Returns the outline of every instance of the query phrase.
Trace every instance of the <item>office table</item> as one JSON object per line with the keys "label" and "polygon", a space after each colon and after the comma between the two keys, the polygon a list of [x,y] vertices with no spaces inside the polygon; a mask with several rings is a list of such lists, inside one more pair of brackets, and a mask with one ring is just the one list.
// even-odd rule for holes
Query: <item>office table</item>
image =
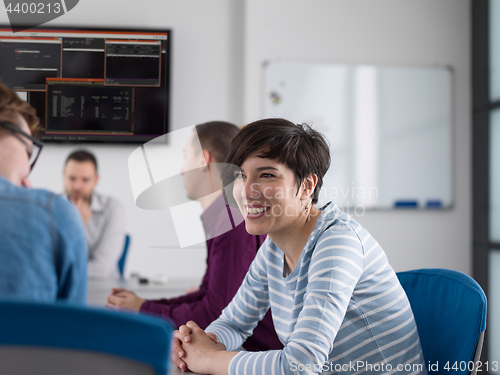
{"label": "office table", "polygon": [[173,362],[170,362],[169,375],[173,375],[190,374],[194,374],[194,373],[190,371],[184,372],[182,372],[182,370],[176,367]]}
{"label": "office table", "polygon": [[[111,280],[107,279],[101,280],[88,280],[88,304],[102,307],[106,302],[107,297],[111,292],[111,288],[116,288],[121,287],[132,291],[142,298],[149,299],[170,298],[183,295],[189,287],[199,286],[201,280],[197,279],[174,279],[170,280],[165,284],[156,284],[150,281],[148,284],[140,284],[136,278],[127,280]],[[171,362],[169,370],[169,375],[193,374],[191,371],[183,372]]]}
{"label": "office table", "polygon": [[126,280],[115,280],[111,279],[95,280],[90,279],[88,282],[88,304],[95,306],[104,306],[106,302],[107,297],[111,292],[111,288],[122,288],[130,290],[134,292],[140,297],[146,299],[151,299],[170,298],[183,295],[189,287],[199,286],[200,280],[198,279],[174,279],[170,280],[165,284],[156,284],[150,281],[148,284],[140,284],[136,278],[132,279]]}

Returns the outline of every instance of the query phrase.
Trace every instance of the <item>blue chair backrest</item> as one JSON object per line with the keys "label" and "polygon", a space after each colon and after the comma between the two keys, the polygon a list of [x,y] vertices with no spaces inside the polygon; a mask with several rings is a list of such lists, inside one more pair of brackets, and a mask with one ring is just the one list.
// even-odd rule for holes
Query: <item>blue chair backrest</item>
{"label": "blue chair backrest", "polygon": [[[487,302],[485,294],[477,282],[469,276],[457,271],[444,269],[422,269],[397,273],[398,278],[406,293],[410,302],[416,322],[426,365],[432,365],[438,363],[438,371],[431,372],[437,375],[451,373],[468,374],[470,369],[466,367],[474,358],[475,350],[482,333],[486,327]],[[456,363],[458,371],[453,371],[452,366]],[[444,368],[448,361],[449,371]]]}
{"label": "blue chair backrest", "polygon": [[130,236],[126,234],[125,239],[124,248],[121,256],[118,262],[118,267],[121,278],[123,275],[126,259],[128,250],[130,243]]}
{"label": "blue chair backrest", "polygon": [[2,300],[0,304],[0,346],[42,347],[60,349],[69,349],[102,353],[124,357],[151,366],[158,375],[164,375],[168,372],[170,343],[173,331],[170,325],[166,320],[150,316],[72,305],[62,302],[52,303],[41,303],[10,301]]}

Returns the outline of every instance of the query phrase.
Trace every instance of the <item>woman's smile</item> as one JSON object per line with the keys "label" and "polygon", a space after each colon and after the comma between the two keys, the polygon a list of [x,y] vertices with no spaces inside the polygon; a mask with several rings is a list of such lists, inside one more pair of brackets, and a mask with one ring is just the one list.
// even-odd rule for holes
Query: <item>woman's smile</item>
{"label": "woman's smile", "polygon": [[248,219],[253,220],[260,218],[266,215],[266,213],[270,208],[269,206],[255,205],[245,205],[245,211],[246,215],[245,215]]}

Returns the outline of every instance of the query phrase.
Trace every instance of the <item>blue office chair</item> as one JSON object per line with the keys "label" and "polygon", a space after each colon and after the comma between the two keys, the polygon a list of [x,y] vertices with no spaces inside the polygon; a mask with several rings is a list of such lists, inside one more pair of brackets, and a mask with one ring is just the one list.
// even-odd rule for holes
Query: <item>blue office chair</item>
{"label": "blue office chair", "polygon": [[62,302],[47,304],[29,302],[7,301],[0,301],[0,363],[2,375],[36,374],[41,375],[85,374],[100,375],[146,375],[166,375],[168,370],[172,329],[169,323],[163,319],[150,316],[72,305]]}
{"label": "blue office chair", "polygon": [[[406,293],[410,302],[416,322],[426,365],[432,365],[438,363],[438,368],[434,367],[431,374],[475,374],[477,369],[473,368],[469,362],[478,361],[481,353],[486,325],[487,305],[486,296],[477,282],[470,277],[460,272],[446,269],[423,269],[397,273],[398,278]],[[445,369],[447,363],[450,370]],[[457,370],[452,369],[455,364]]]}
{"label": "blue office chair", "polygon": [[120,275],[121,278],[123,278],[123,274],[126,260],[128,250],[130,243],[130,235],[126,235],[125,238],[124,248],[121,256],[118,262],[118,268]]}

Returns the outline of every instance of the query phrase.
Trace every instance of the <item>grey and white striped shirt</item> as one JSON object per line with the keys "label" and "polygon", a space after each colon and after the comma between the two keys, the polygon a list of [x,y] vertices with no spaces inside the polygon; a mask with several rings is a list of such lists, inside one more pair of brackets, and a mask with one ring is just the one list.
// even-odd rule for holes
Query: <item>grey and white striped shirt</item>
{"label": "grey and white striped shirt", "polygon": [[284,278],[284,257],[278,247],[268,238],[261,247],[234,299],[223,311],[220,317],[205,330],[216,334],[229,350],[236,350],[251,333],[259,320],[271,309],[276,331],[284,346],[284,350],[263,352],[240,352],[230,361],[229,374],[335,374],[384,374],[395,373],[423,375],[427,373],[414,318],[409,302],[383,250],[371,235],[357,222],[331,203],[323,208],[295,269]]}

